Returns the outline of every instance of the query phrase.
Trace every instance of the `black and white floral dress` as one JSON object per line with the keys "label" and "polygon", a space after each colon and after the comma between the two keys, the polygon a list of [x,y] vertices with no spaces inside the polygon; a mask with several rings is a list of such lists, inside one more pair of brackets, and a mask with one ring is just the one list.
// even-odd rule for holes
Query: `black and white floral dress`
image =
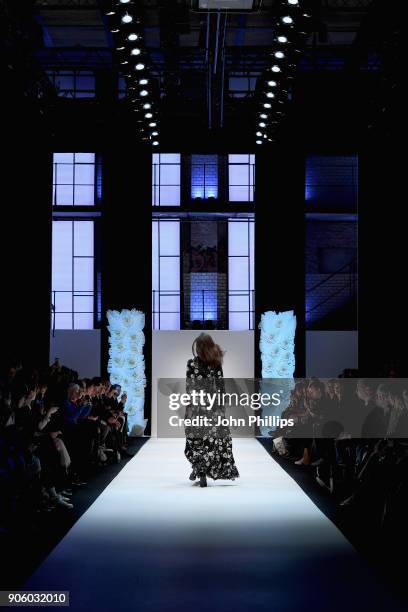
{"label": "black and white floral dress", "polygon": [[[216,425],[219,416],[225,416],[225,408],[216,402],[211,410],[206,409],[208,405],[189,405],[186,409],[185,418],[192,418],[199,416],[208,417],[208,424],[200,426],[185,426],[186,443],[185,454],[193,469],[193,475],[198,478],[202,475],[215,479],[228,479],[233,480],[239,476],[232,452],[232,440],[229,428],[225,426]],[[186,383],[186,390],[188,394],[195,389],[198,393],[202,390],[209,393],[224,392],[223,372],[222,367],[213,368],[202,363],[196,356],[187,362]]]}

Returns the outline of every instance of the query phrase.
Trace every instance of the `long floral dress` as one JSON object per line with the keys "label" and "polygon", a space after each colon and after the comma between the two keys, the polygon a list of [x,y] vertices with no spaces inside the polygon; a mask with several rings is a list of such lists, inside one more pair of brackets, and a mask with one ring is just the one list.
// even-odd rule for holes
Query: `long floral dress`
{"label": "long floral dress", "polygon": [[[186,408],[185,418],[193,418],[197,416],[207,416],[210,424],[201,426],[185,426],[186,443],[185,450],[185,456],[191,464],[193,469],[193,474],[197,479],[203,474],[213,479],[228,479],[233,480],[240,476],[235,463],[232,450],[232,440],[229,428],[225,426],[215,426],[219,416],[225,416],[225,410],[215,402],[212,409],[208,410],[206,406],[190,405]],[[215,369],[202,363],[197,357],[187,361],[186,390],[188,394],[193,390],[211,393],[224,392],[223,372],[221,367]]]}

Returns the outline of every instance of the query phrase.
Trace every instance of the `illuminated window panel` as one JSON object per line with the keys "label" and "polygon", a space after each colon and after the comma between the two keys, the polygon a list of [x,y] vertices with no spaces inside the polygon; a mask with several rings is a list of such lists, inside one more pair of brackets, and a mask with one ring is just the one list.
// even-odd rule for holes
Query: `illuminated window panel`
{"label": "illuminated window panel", "polygon": [[53,189],[52,202],[53,206],[95,206],[95,153],[54,153],[53,158]]}
{"label": "illuminated window panel", "polygon": [[58,221],[54,220],[52,226],[52,323],[53,329],[94,329],[94,324],[94,221],[74,221],[70,220]]}
{"label": "illuminated window panel", "polygon": [[180,330],[180,220],[153,220],[152,225],[152,321],[153,329],[172,330]]}
{"label": "illuminated window panel", "polygon": [[152,206],[180,206],[180,154],[153,154],[152,159]]}
{"label": "illuminated window panel", "polygon": [[234,220],[228,220],[228,317],[229,323],[227,327],[231,330],[246,330],[254,328],[254,312],[255,308],[254,299],[254,220],[252,219]]}
{"label": "illuminated window panel", "polygon": [[254,202],[255,169],[255,154],[229,154],[228,159],[229,187],[229,202]]}

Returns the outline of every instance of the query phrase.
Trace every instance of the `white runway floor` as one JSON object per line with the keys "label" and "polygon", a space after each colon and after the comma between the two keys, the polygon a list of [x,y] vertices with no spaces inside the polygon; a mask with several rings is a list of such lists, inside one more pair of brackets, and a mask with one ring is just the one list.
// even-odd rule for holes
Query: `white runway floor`
{"label": "white runway floor", "polygon": [[241,477],[234,482],[210,480],[207,489],[201,489],[188,481],[189,465],[183,455],[184,439],[150,439],[74,526],[26,584],[25,589],[40,590],[57,589],[71,591],[71,610],[119,611],[124,610],[176,612],[207,610],[214,612],[258,611],[279,612],[309,610],[314,612],[378,610],[385,608],[390,612],[400,609],[388,593],[381,588],[351,546],[337,529],[317,508],[300,488],[254,439],[234,439],[234,454]]}

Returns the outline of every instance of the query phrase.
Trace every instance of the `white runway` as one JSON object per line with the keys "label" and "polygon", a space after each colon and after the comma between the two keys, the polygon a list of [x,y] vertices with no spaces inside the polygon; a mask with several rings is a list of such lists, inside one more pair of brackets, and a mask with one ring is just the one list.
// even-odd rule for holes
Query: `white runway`
{"label": "white runway", "polygon": [[210,481],[207,489],[201,489],[188,481],[189,465],[183,455],[184,439],[150,439],[125,467],[76,524],[25,585],[24,589],[41,590],[55,589],[71,591],[71,610],[117,611],[122,610],[177,612],[204,610],[215,612],[258,611],[279,612],[307,610],[310,606],[313,612],[379,610],[386,607],[388,612],[400,609],[387,593],[380,587],[341,533],[317,508],[300,488],[254,439],[234,439],[234,453],[241,476],[236,482]]}

